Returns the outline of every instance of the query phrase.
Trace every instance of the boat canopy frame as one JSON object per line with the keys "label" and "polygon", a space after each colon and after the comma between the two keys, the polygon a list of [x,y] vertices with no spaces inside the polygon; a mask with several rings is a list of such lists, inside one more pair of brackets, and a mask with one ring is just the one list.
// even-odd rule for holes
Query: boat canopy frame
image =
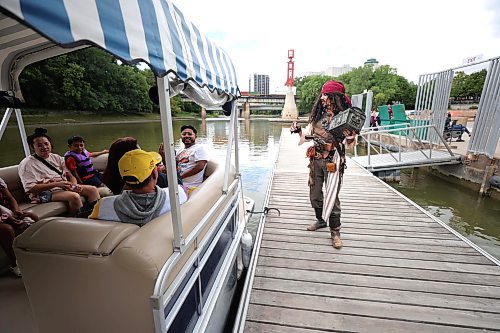
{"label": "boat canopy frame", "polygon": [[[174,144],[170,98],[181,93],[201,106],[208,107],[229,105],[231,109],[230,125],[222,196],[227,195],[229,187],[239,180],[239,174],[236,101],[239,93],[234,66],[226,52],[202,35],[196,26],[186,19],[180,10],[169,0],[138,0],[106,2],[50,0],[0,0],[0,91],[5,92],[12,104],[8,105],[0,126],[0,141],[12,112],[16,114],[25,156],[30,154],[21,112],[21,104],[24,100],[19,84],[19,75],[26,66],[42,60],[91,46],[96,46],[113,55],[130,66],[142,62],[147,63],[157,77],[157,81],[163,142],[165,146],[167,177],[169,184],[177,185]],[[182,220],[177,186],[169,186],[170,201],[174,235],[174,251],[182,253],[186,245],[182,230]],[[236,176],[229,185],[233,141],[234,143]]]}

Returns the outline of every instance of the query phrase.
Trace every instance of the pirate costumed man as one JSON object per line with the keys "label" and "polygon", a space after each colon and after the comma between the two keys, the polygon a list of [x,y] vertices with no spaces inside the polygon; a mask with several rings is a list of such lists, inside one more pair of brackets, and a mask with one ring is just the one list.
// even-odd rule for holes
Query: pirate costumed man
{"label": "pirate costumed man", "polygon": [[[340,223],[341,211],[339,196],[340,186],[342,182],[342,177],[345,167],[345,148],[353,146],[355,142],[355,133],[344,129],[342,137],[336,137],[326,130],[334,116],[352,106],[350,99],[345,93],[345,87],[341,82],[333,81],[328,81],[322,87],[321,94],[317,99],[312,109],[307,126],[303,131],[296,121],[291,126],[291,132],[300,134],[299,145],[312,139],[314,144],[307,151],[307,156],[310,160],[309,168],[310,172],[309,176],[310,202],[315,211],[316,221],[306,228],[311,231],[326,227],[327,223],[322,216],[324,199],[323,190],[323,185],[327,180],[328,172],[339,172],[339,182],[334,193],[326,194],[334,196],[333,208],[328,218],[333,247],[339,249],[343,246],[340,236],[341,221]],[[337,163],[334,163],[336,150],[338,154]]]}

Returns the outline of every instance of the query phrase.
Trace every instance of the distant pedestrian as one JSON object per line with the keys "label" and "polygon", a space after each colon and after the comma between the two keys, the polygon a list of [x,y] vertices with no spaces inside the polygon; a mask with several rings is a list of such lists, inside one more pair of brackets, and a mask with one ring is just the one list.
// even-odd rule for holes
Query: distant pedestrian
{"label": "distant pedestrian", "polygon": [[377,121],[378,113],[376,109],[374,108],[371,113],[370,120],[370,127],[377,127]]}

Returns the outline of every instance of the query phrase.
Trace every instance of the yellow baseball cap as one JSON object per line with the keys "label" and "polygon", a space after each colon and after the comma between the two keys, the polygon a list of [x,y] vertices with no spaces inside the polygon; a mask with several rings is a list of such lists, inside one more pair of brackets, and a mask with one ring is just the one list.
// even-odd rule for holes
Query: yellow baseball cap
{"label": "yellow baseball cap", "polygon": [[[162,157],[158,153],[154,152],[147,152],[143,150],[139,149],[135,149],[124,154],[118,162],[118,166],[120,174],[126,183],[135,184],[139,184],[141,183],[150,176],[154,168],[162,161]],[[125,176],[127,179],[125,180]]]}

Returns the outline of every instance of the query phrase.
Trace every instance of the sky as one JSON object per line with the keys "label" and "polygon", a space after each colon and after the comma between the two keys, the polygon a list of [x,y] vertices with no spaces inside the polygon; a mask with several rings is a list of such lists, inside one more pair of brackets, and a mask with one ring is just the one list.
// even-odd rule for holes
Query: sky
{"label": "sky", "polygon": [[250,1],[232,0],[209,1],[205,0],[173,0],[180,10],[206,35],[229,54],[236,68],[238,83],[241,91],[248,91],[248,76],[253,73],[270,75],[270,93],[283,91],[287,73],[288,49],[295,49],[295,78],[310,72],[324,71],[329,67],[338,67],[348,64],[353,67],[359,67],[369,58],[376,58],[381,65],[389,65],[408,80],[417,83],[421,74],[433,73],[462,65],[464,60],[481,54],[483,60],[500,56],[500,0],[421,0],[412,2],[392,0],[369,1],[365,0],[311,0],[301,1],[279,0],[254,0]]}

